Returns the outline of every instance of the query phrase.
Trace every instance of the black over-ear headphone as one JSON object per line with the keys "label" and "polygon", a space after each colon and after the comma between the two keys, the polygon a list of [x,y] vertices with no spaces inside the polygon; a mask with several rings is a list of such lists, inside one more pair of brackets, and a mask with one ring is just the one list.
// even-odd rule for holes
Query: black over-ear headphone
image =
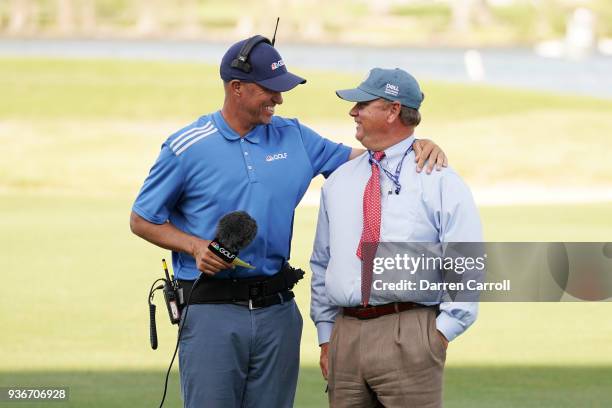
{"label": "black over-ear headphone", "polygon": [[239,70],[246,73],[250,73],[252,70],[252,66],[247,62],[250,54],[253,48],[260,43],[264,42],[273,46],[272,42],[267,38],[261,35],[256,35],[249,38],[243,45],[239,52],[237,57],[231,62],[231,67]]}

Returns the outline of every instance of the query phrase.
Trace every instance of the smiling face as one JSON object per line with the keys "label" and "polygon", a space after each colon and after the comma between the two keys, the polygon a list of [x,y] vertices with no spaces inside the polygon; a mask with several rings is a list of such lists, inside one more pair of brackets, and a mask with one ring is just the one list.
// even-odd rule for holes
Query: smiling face
{"label": "smiling face", "polygon": [[380,98],[367,102],[359,102],[355,104],[349,113],[356,123],[356,139],[360,141],[362,145],[368,149],[373,151],[384,150],[381,146],[385,146],[389,143],[385,139],[385,131],[389,125],[389,103]]}
{"label": "smiling face", "polygon": [[256,126],[260,124],[270,124],[275,110],[275,106],[283,103],[282,94],[265,88],[255,83],[247,83],[243,82],[241,85],[243,90],[243,94],[241,100],[241,107],[245,115],[251,126]]}

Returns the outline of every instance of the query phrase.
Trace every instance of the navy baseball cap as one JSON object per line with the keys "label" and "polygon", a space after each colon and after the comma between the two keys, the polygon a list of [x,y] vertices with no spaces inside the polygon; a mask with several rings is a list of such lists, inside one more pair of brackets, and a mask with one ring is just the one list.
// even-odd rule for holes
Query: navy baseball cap
{"label": "navy baseball cap", "polygon": [[234,44],[228,49],[222,59],[220,66],[220,75],[223,80],[227,82],[235,79],[247,82],[253,82],[273,91],[280,92],[288,91],[300,84],[304,84],[306,80],[288,71],[282,58],[276,49],[266,42],[260,42],[251,50],[247,61],[252,67],[251,72],[244,72],[237,68],[231,66],[233,60],[236,59],[242,47],[250,39],[245,39]]}
{"label": "navy baseball cap", "polygon": [[424,98],[418,83],[414,77],[407,72],[399,68],[391,69],[373,68],[369,73],[367,77],[357,88],[341,90],[336,91],[337,96],[345,100],[353,102],[365,102],[381,98],[393,101],[398,101],[404,106],[418,110]]}

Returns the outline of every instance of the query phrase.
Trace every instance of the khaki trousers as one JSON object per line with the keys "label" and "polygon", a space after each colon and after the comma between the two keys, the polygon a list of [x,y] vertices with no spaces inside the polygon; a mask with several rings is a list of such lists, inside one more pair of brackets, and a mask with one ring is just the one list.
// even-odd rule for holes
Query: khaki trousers
{"label": "khaki trousers", "polygon": [[361,320],[339,314],[336,319],[329,346],[329,400],[331,408],[362,408],[373,407],[402,408],[442,408],[443,369],[446,358],[446,350],[435,327],[436,312],[434,308],[420,308],[366,320]]}

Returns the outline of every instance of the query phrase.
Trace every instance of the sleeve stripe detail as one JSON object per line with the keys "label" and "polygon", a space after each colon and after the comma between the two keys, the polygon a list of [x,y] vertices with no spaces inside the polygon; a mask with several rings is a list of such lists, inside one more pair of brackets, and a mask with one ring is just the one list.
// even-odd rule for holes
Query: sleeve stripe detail
{"label": "sleeve stripe detail", "polygon": [[174,149],[175,145],[180,144],[187,138],[191,135],[195,133],[200,133],[200,131],[207,131],[214,127],[211,121],[208,121],[204,126],[192,128],[178,136],[174,141],[170,143],[170,148]]}
{"label": "sleeve stripe detail", "polygon": [[206,131],[201,131],[193,133],[189,136],[182,139],[182,141],[176,145],[172,148],[171,148],[175,154],[176,153],[191,140],[203,134],[208,135],[217,131],[218,130],[214,127]]}
{"label": "sleeve stripe detail", "polygon": [[[198,133],[199,136],[185,144],[177,150],[175,152],[176,157],[186,150],[192,145],[202,139],[212,134],[217,132],[217,128],[213,128],[207,132],[203,133]],[[197,135],[192,135],[195,136]]]}

